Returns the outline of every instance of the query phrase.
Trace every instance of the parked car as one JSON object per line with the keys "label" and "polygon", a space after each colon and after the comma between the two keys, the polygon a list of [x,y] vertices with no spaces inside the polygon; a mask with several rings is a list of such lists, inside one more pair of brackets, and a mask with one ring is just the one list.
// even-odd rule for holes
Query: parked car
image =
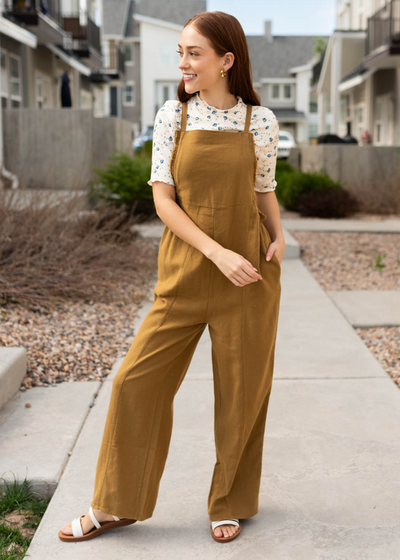
{"label": "parked car", "polygon": [[153,125],[151,125],[144,128],[139,135],[133,142],[133,149],[136,150],[140,148],[148,141],[153,139]]}
{"label": "parked car", "polygon": [[296,143],[292,134],[289,131],[281,130],[279,132],[278,151],[277,158],[288,158],[290,154],[290,149],[294,147]]}

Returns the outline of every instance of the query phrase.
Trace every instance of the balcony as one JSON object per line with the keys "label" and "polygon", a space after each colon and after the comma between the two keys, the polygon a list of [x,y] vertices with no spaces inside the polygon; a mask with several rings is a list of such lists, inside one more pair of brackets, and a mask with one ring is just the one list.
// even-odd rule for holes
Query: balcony
{"label": "balcony", "polygon": [[23,23],[27,29],[33,32],[38,37],[38,42],[42,44],[47,43],[58,44],[62,44],[65,38],[65,34],[62,28],[62,19],[60,5],[60,0],[47,0],[46,4],[39,0],[3,0],[3,13],[6,17],[19,23]]}
{"label": "balcony", "polygon": [[113,41],[109,42],[104,42],[103,45],[103,68],[105,73],[114,79],[124,79],[125,75],[125,57],[124,53],[118,45],[117,45]]}
{"label": "balcony", "polygon": [[100,29],[88,15],[85,11],[80,13],[63,13],[63,29],[70,35],[64,42],[64,48],[73,51],[76,55],[80,57],[92,68],[101,68],[103,64],[100,41]]}
{"label": "balcony", "polygon": [[[389,56],[400,56],[400,0],[389,1],[369,18],[367,25],[366,54],[365,65],[368,67],[376,66]],[[389,65],[396,65],[396,61]]]}

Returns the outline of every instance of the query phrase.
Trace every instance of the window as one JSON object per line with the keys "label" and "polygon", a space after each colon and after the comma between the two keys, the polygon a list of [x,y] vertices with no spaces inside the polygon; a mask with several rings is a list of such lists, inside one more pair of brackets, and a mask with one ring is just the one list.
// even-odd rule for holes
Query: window
{"label": "window", "polygon": [[309,112],[312,113],[317,113],[318,111],[318,105],[317,101],[311,99],[310,101],[309,108]]}
{"label": "window", "polygon": [[125,86],[123,90],[123,105],[126,106],[134,106],[135,104],[135,95],[134,82],[132,81],[128,81]]}
{"label": "window", "polygon": [[355,121],[356,135],[359,140],[361,140],[362,134],[364,130],[365,127],[364,122],[364,105],[359,105],[356,107],[355,114],[356,119]]}
{"label": "window", "polygon": [[52,106],[51,85],[51,78],[48,76],[43,75],[45,74],[36,73],[36,104],[37,108],[49,108]]}
{"label": "window", "polygon": [[37,101],[37,106],[38,108],[42,108],[43,104],[43,93],[42,80],[41,76],[37,76],[36,81]]}
{"label": "window", "polygon": [[103,64],[105,68],[110,68],[110,45],[108,41],[103,41],[102,44]]}
{"label": "window", "polygon": [[343,123],[346,123],[350,118],[350,94],[345,94],[341,99],[341,119]]}
{"label": "window", "polygon": [[314,123],[309,123],[309,131],[308,129],[309,138],[317,138],[318,136],[318,124]]}
{"label": "window", "polygon": [[292,84],[272,84],[272,99],[281,100],[287,100],[292,99]]}
{"label": "window", "polygon": [[123,50],[126,64],[132,65],[134,61],[133,60],[133,44],[131,43],[126,43],[124,44],[123,45]]}
{"label": "window", "polygon": [[21,100],[21,62],[20,58],[10,53],[10,96],[12,100],[20,102]]}
{"label": "window", "polygon": [[9,86],[8,82],[7,63],[7,55],[6,51],[2,50],[0,51],[1,69],[0,83],[1,85],[1,97],[4,98],[4,102],[2,102],[2,107],[7,107],[8,90]]}
{"label": "window", "polygon": [[163,44],[161,45],[160,46],[160,61],[162,65],[171,65],[173,64],[173,60],[172,55],[173,57],[174,48],[169,44]]}
{"label": "window", "polygon": [[285,83],[284,88],[284,98],[289,99],[291,98],[291,85],[286,85]]}
{"label": "window", "polygon": [[358,25],[359,29],[364,29],[366,26],[364,19],[364,13],[365,9],[364,4],[364,0],[358,0]]}

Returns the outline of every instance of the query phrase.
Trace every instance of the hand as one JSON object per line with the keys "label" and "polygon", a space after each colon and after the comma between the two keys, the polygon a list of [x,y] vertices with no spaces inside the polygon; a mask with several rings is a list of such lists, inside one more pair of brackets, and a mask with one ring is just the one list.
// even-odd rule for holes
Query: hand
{"label": "hand", "polygon": [[231,280],[234,285],[242,287],[252,282],[256,282],[263,277],[255,270],[257,270],[249,261],[239,254],[226,248],[220,248],[211,259],[214,263],[229,280]]}
{"label": "hand", "polygon": [[285,241],[276,240],[272,242],[271,242],[268,248],[266,255],[266,260],[269,261],[272,257],[275,253],[275,255],[279,262],[281,264],[285,247]]}

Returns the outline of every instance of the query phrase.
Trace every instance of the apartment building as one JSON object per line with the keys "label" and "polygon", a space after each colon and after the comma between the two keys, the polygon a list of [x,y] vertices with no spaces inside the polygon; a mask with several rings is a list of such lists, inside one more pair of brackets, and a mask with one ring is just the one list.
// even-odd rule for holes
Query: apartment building
{"label": "apartment building", "polygon": [[326,113],[329,106],[331,114],[331,131],[341,136],[345,135],[349,123],[352,135],[361,141],[362,135],[368,133],[372,144],[379,146],[396,146],[400,144],[400,0],[337,0],[337,27],[330,38],[317,89],[318,103],[319,129],[320,133],[326,132]]}
{"label": "apartment building", "polygon": [[98,69],[102,67],[101,32],[102,7],[99,0],[2,0],[0,15],[1,92],[2,108],[16,108],[21,107],[45,109],[63,107],[62,92],[68,82],[72,107],[93,109],[101,117],[103,113],[103,88],[96,77]]}

